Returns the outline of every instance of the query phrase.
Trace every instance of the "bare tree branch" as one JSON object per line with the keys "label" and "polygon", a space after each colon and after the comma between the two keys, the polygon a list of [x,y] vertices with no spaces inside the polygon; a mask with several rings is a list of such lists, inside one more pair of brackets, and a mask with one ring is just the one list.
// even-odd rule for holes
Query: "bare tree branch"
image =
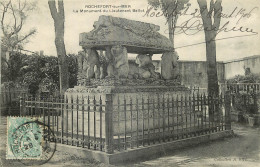
{"label": "bare tree branch", "polygon": [[21,5],[20,2],[20,0],[19,0],[18,4],[19,3],[18,7],[19,5],[19,10]]}
{"label": "bare tree branch", "polygon": [[64,6],[63,1],[58,1],[58,9],[59,11],[58,12],[61,17],[61,18],[65,19],[64,10]]}
{"label": "bare tree branch", "polygon": [[204,27],[204,29],[211,29],[212,25],[212,18],[207,16],[209,16],[208,7],[207,9],[207,4],[206,0],[197,0],[198,3],[200,8],[200,14],[201,14]]}
{"label": "bare tree branch", "polygon": [[20,33],[21,28],[22,29],[24,22],[25,17],[24,19],[21,15],[20,18],[21,16],[20,21],[20,23],[17,27],[15,33],[16,35],[19,31]]}
{"label": "bare tree branch", "polygon": [[222,11],[222,4],[221,6],[222,0],[216,0],[215,4],[214,5],[214,22],[213,27],[215,31],[215,37],[217,34],[217,30],[219,29],[221,17],[220,15]]}
{"label": "bare tree branch", "polygon": [[[210,5],[210,11],[207,10],[207,4],[206,0],[197,0],[200,7],[200,10],[202,17],[204,27],[207,31],[210,30],[214,31],[214,37],[216,36],[217,32],[218,29],[220,25],[220,21],[221,19],[220,15],[222,11],[222,5],[221,7],[222,0],[216,0],[215,4],[213,0],[211,0]],[[214,17],[214,23],[212,23],[212,13],[214,12],[213,19]]]}
{"label": "bare tree branch", "polygon": [[1,24],[2,29],[4,36],[7,36],[7,33],[5,29],[4,23],[5,15],[9,6],[11,2],[10,0],[5,7],[4,3],[3,5],[4,7],[2,15]]}
{"label": "bare tree branch", "polygon": [[22,42],[32,35],[36,33],[36,30],[34,29],[32,30],[27,34],[20,39],[15,42],[14,45],[15,46],[20,43]]}
{"label": "bare tree branch", "polygon": [[[27,5],[27,1],[25,0],[23,4],[24,4],[22,8],[20,8],[20,11],[23,12],[23,11]],[[19,1],[20,3],[20,0]]]}
{"label": "bare tree branch", "polygon": [[14,9],[12,5],[12,2],[10,5],[13,17],[14,17],[14,24],[13,28],[14,26],[14,32],[16,29],[16,24],[17,20]]}
{"label": "bare tree branch", "polygon": [[1,6],[5,7],[5,6],[4,2],[0,2]]}
{"label": "bare tree branch", "polygon": [[58,19],[58,15],[56,5],[54,0],[49,0],[48,3],[50,9],[51,15],[54,20]]}
{"label": "bare tree branch", "polygon": [[[1,21],[1,25],[3,33],[3,37],[2,39],[3,45],[4,45],[9,48],[14,49],[17,45],[21,44],[32,35],[35,34],[36,30],[35,29],[31,31],[25,35],[21,35],[20,31],[22,30],[24,24],[27,17],[26,16],[31,9],[32,11],[35,7],[36,6],[32,3],[28,3],[26,0],[21,3],[21,0],[13,1],[9,0],[8,2],[1,2],[1,4],[4,8],[2,15]],[[5,23],[5,19],[8,17],[12,17],[14,21],[9,24]]]}

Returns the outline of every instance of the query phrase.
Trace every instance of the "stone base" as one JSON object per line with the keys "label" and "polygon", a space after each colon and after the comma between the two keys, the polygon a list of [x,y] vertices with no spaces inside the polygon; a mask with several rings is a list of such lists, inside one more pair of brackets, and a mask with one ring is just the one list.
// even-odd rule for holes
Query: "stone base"
{"label": "stone base", "polygon": [[78,76],[78,84],[82,86],[87,86],[91,85],[95,87],[102,86],[117,86],[121,87],[128,86],[135,86],[133,87],[144,86],[181,86],[179,78],[171,80],[167,80],[151,78],[143,79],[137,79],[131,78],[133,79],[125,78],[117,79],[113,77],[111,79],[110,77],[102,79],[94,79],[94,78],[87,80],[89,79],[84,79],[84,77],[82,77]]}
{"label": "stone base", "polygon": [[181,140],[168,142],[149,146],[141,147],[134,149],[130,149],[120,152],[116,152],[113,154],[108,154],[104,152],[92,150],[86,149],[88,148],[83,148],[61,144],[57,144],[57,150],[63,152],[68,152],[77,156],[85,157],[90,160],[95,160],[103,163],[110,164],[118,164],[122,163],[142,161],[163,156],[168,154],[169,153],[188,146],[194,146],[198,144],[216,140],[223,138],[232,136],[233,132],[232,130],[225,130],[227,131],[218,132],[204,135],[196,137],[189,138]]}
{"label": "stone base", "polygon": [[[114,135],[117,135],[123,133],[125,129],[124,128],[126,123],[126,132],[129,133],[133,129],[137,128],[142,129],[143,120],[146,125],[143,130],[154,127],[159,128],[161,127],[163,122],[163,118],[160,118],[160,124],[156,122],[154,126],[152,118],[149,123],[149,125],[147,121],[148,115],[146,108],[142,111],[142,107],[147,105],[141,105],[143,104],[147,104],[149,98],[149,103],[157,105],[162,104],[164,99],[165,106],[168,99],[170,102],[178,96],[181,101],[181,96],[190,95],[189,89],[183,86],[98,86],[97,88],[93,87],[79,86],[67,90],[65,94],[68,100],[68,103],[74,103],[77,99],[81,105],[81,100],[84,99],[84,104],[88,103],[88,101],[92,104],[96,103],[97,104],[105,106],[106,98],[106,94],[112,94],[113,112],[113,127]],[[96,125],[94,122],[94,112],[89,113],[91,127],[90,130],[90,135],[93,136],[94,132],[94,123],[98,130],[102,125],[102,134],[105,135],[105,112],[102,112],[102,120],[100,120],[100,112],[98,111],[96,113]],[[130,104],[132,101],[132,108],[134,116],[139,109],[139,116],[143,115],[146,119],[139,121],[139,124],[135,123],[131,124],[131,108]],[[73,120],[74,127],[78,126],[77,125],[77,115],[76,105],[73,106]],[[67,114],[65,112],[65,117],[69,116],[68,117],[69,120],[72,119],[71,111]],[[87,114],[86,110],[83,114],[79,109],[78,114],[80,115],[84,114],[86,120],[88,112]],[[83,122],[79,116],[78,120],[79,126]],[[71,121],[69,121],[68,129],[71,130]],[[93,111],[93,106],[91,106],[89,110]],[[103,107],[101,111],[105,111],[105,107]],[[82,130],[81,125],[78,130],[80,131]],[[125,115],[121,114],[126,110]],[[161,107],[159,112],[163,112]],[[124,121],[124,117],[129,118]],[[149,118],[152,114],[150,111]],[[137,110],[137,103],[139,108]],[[87,132],[85,128],[85,130],[85,135]],[[80,110],[83,107],[79,107]],[[97,110],[100,108],[96,107]],[[152,106],[151,105],[151,110],[152,111]],[[74,128],[76,134],[76,129]],[[126,104],[124,107],[124,103]]]}
{"label": "stone base", "polygon": [[92,86],[75,86],[74,88],[70,88],[66,91],[65,95],[71,95],[80,94],[85,93],[83,94],[89,93],[100,94],[104,94],[113,93],[111,94],[122,93],[124,94],[129,93],[166,93],[164,92],[173,93],[177,93],[184,92],[189,93],[190,91],[190,89],[182,85],[170,86],[138,86],[134,85],[126,86],[113,86],[109,85],[107,86],[96,86],[98,87]]}

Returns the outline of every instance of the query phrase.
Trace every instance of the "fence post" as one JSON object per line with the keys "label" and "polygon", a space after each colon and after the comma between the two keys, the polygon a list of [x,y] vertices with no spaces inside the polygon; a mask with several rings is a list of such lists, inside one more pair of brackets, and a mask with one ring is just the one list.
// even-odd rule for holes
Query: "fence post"
{"label": "fence post", "polygon": [[24,99],[21,95],[20,100],[20,116],[23,116],[24,114],[24,110],[25,106],[24,102],[25,103]]}
{"label": "fence post", "polygon": [[254,108],[254,112],[258,112],[258,108],[257,99],[258,99],[256,91],[255,90],[253,94]]}
{"label": "fence post", "polygon": [[106,98],[105,115],[105,133],[106,131],[105,138],[105,152],[111,154],[114,152],[113,145],[113,103],[112,94],[106,94]]}
{"label": "fence post", "polygon": [[225,94],[224,102],[225,104],[225,130],[230,130],[231,128],[231,117],[230,119],[231,115],[230,113],[231,111],[231,99],[230,95],[231,96],[229,92]]}

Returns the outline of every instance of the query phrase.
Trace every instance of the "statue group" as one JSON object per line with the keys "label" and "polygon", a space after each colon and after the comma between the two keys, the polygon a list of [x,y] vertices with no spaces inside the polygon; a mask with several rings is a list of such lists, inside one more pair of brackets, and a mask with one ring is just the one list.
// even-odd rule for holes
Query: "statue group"
{"label": "statue group", "polygon": [[[102,50],[100,55],[96,50],[92,48],[87,48],[83,50],[85,51],[80,51],[78,55],[78,70],[79,78],[88,80],[93,78],[98,79],[110,78],[121,79],[123,78],[128,79],[146,79],[150,78],[159,79],[171,79],[171,76],[166,74],[173,73],[172,72],[176,65],[177,60],[175,60],[171,53],[167,53],[163,54],[162,59],[162,63],[167,65],[162,66],[163,70],[162,75],[155,71],[155,67],[152,62],[152,54],[138,54],[136,57],[135,64],[128,64],[128,57],[127,48],[123,46],[119,45],[115,45],[110,47],[106,47],[105,54],[104,56]],[[167,67],[170,72],[167,73]]]}
{"label": "statue group", "polygon": [[[170,40],[158,32],[160,27],[156,25],[127,19],[109,16],[100,16],[98,20],[93,24],[94,29],[92,31],[81,33],[79,39],[79,43],[84,50],[79,52],[78,57],[78,81],[79,85],[87,85],[83,83],[89,82],[94,79],[98,80],[107,79],[114,79],[118,81],[129,80],[127,81],[140,80],[174,80],[178,76],[177,59],[177,55]],[[162,54],[161,61],[161,73],[156,72],[152,59],[153,54]],[[128,62],[128,53],[132,53],[137,54],[135,64]],[[106,54],[102,54],[104,50]]]}

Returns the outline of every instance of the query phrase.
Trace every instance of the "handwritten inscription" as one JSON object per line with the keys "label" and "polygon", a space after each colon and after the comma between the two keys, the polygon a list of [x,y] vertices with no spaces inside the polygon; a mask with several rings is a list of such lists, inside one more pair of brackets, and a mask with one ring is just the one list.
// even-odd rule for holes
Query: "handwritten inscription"
{"label": "handwritten inscription", "polygon": [[[184,19],[185,20],[181,22],[177,25],[172,25],[175,30],[175,34],[177,35],[179,34],[194,35],[200,32],[201,31],[216,31],[217,34],[224,32],[235,32],[248,33],[253,35],[257,35],[258,33],[252,28],[245,27],[244,25],[240,26],[237,26],[244,19],[249,19],[256,10],[258,10],[258,7],[253,7],[252,9],[248,10],[244,8],[235,7],[230,13],[224,13],[222,12],[215,16],[213,17],[219,17],[225,19],[231,19],[229,20],[224,22],[219,28],[211,27],[204,27],[202,22],[200,9],[196,9],[192,10],[190,9],[190,5],[187,5],[182,11],[178,12],[177,11],[173,9],[171,13],[167,13],[162,10],[157,10],[160,8],[155,8],[152,6],[148,5],[148,6],[143,17],[159,17],[163,16],[167,18],[174,17],[178,17],[179,22],[180,21]],[[208,17],[212,17],[213,11],[209,11]],[[236,26],[233,26],[234,25],[230,23],[236,20]],[[168,33],[168,29],[166,29],[164,33]],[[167,19],[166,24],[169,23]],[[205,10],[207,9],[202,9]]]}

